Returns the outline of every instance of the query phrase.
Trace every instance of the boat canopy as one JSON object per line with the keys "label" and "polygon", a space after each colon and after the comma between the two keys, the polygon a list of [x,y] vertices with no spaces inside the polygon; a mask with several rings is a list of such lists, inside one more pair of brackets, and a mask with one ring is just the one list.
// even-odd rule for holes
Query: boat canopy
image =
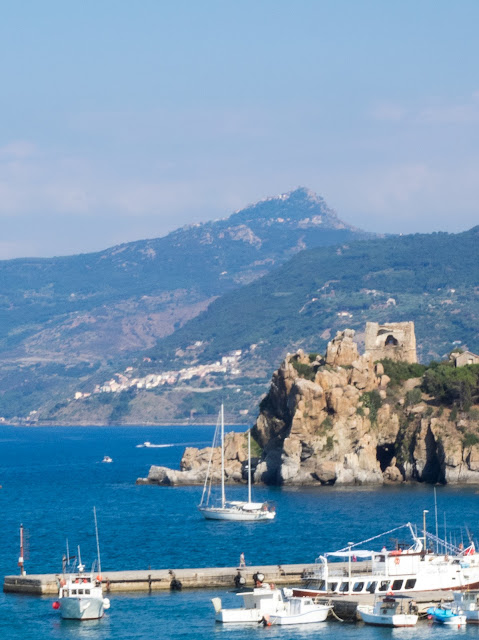
{"label": "boat canopy", "polygon": [[249,503],[243,504],[243,506],[242,508],[247,511],[255,511],[262,508],[264,503],[255,503],[251,502]]}
{"label": "boat canopy", "polygon": [[347,550],[343,551],[332,552],[324,554],[327,557],[334,557],[369,558],[375,555],[379,555],[379,552],[364,550]]}

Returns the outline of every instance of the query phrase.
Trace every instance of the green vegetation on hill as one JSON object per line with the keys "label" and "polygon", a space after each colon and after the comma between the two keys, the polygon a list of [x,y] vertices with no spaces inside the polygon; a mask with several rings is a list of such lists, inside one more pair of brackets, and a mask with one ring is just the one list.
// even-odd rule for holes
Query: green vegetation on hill
{"label": "green vegetation on hill", "polygon": [[468,411],[472,404],[479,402],[479,365],[470,365],[456,368],[450,363],[433,364],[425,373],[422,387],[425,392],[431,395],[441,402],[446,404],[455,406],[462,411]]}
{"label": "green vegetation on hill", "polygon": [[317,349],[324,350],[328,338],[319,335],[327,329],[332,336],[335,331],[349,326],[363,332],[366,321],[415,321],[419,353],[423,361],[439,358],[451,350],[452,341],[459,340],[473,350],[479,350],[479,262],[476,257],[479,241],[479,226],[461,234],[434,233],[360,241],[337,248],[329,247],[303,251],[283,266],[261,279],[232,293],[226,294],[212,304],[207,311],[191,321],[173,335],[162,340],[151,353],[159,360],[172,359],[177,347],[200,340],[207,344],[200,357],[208,362],[231,349],[246,349],[252,344],[259,344],[259,351],[273,369],[284,353],[300,346],[307,350]]}

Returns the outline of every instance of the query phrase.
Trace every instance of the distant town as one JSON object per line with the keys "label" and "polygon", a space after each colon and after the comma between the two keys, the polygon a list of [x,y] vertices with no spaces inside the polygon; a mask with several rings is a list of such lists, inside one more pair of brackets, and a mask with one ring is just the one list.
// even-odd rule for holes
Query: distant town
{"label": "distant town", "polygon": [[[132,377],[134,369],[130,366],[122,373],[116,373],[111,379],[100,385],[96,385],[92,393],[77,391],[73,397],[78,400],[89,397],[93,394],[104,393],[119,393],[133,388],[149,390],[165,385],[175,385],[191,380],[196,377],[202,380],[211,374],[219,374],[240,375],[239,361],[242,355],[242,350],[233,350],[219,360],[209,364],[199,364],[181,369],[149,374],[143,377]],[[198,342],[193,345],[198,348],[202,343]],[[252,345],[253,350],[257,345]]]}

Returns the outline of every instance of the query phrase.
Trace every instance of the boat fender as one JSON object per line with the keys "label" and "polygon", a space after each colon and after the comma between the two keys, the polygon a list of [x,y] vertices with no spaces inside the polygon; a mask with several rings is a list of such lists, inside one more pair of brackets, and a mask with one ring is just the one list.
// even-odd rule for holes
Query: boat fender
{"label": "boat fender", "polygon": [[85,577],[83,580],[83,583],[87,583],[88,581]]}
{"label": "boat fender", "polygon": [[61,606],[59,601],[54,601],[52,604],[52,608],[56,610],[58,610],[60,607]]}
{"label": "boat fender", "polygon": [[109,609],[110,607],[110,602],[109,598],[106,598],[106,596],[103,600],[103,605],[104,609]]}
{"label": "boat fender", "polygon": [[170,590],[175,591],[181,591],[182,589],[182,585],[181,581],[175,578],[170,582]]}
{"label": "boat fender", "polygon": [[220,598],[216,597],[211,600],[215,610],[215,613],[220,613],[222,609],[222,602]]}
{"label": "boat fender", "polygon": [[396,565],[399,565],[400,563],[400,559],[397,555],[395,558],[395,561],[394,561]]}
{"label": "boat fender", "polygon": [[102,577],[101,575],[97,575],[96,577],[96,581],[100,583],[102,582]]}
{"label": "boat fender", "polygon": [[264,615],[259,622],[260,625],[261,623],[264,627],[268,626],[271,626],[271,622],[268,614],[264,614]]}

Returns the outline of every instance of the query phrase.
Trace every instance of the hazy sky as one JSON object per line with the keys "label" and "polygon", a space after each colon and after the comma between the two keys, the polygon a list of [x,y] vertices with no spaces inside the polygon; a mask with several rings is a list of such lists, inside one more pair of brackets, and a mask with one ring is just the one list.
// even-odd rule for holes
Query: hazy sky
{"label": "hazy sky", "polygon": [[441,230],[460,231],[478,224],[479,187],[479,1],[467,0],[315,0],[135,0],[19,0],[3,4],[0,25],[0,258],[55,255],[92,251],[135,239],[160,236],[183,224],[222,217],[256,200],[304,185],[321,194],[344,220],[370,230],[396,232]]}

